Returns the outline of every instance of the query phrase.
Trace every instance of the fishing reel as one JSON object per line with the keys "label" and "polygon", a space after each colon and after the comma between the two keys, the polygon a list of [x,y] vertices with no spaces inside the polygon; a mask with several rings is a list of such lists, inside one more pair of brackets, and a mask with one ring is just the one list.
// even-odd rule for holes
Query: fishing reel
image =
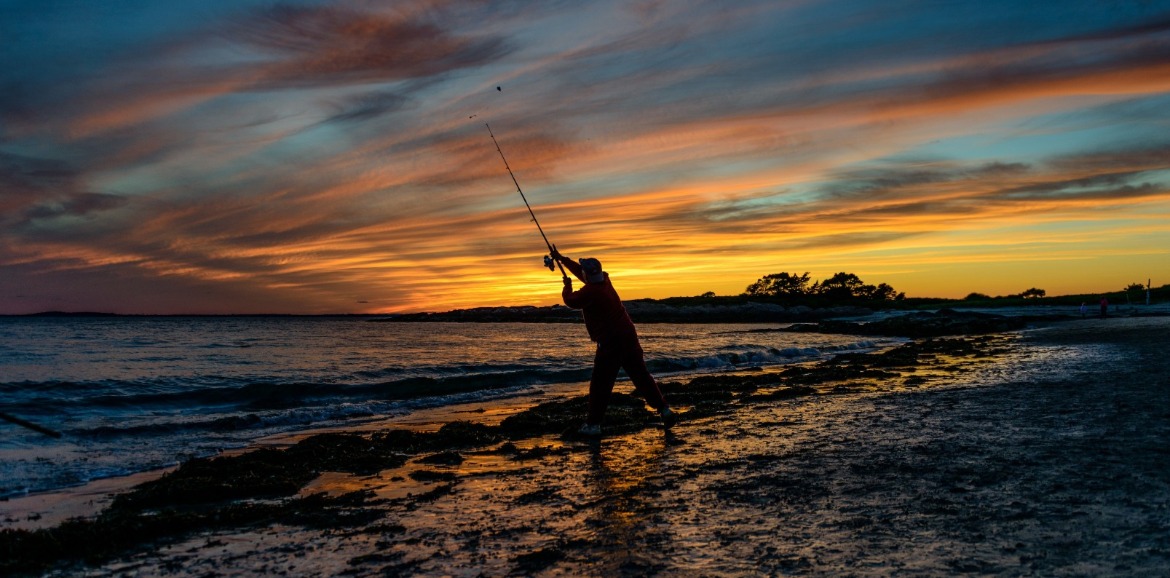
{"label": "fishing reel", "polygon": [[555,271],[555,265],[556,261],[549,255],[544,255],[544,265],[551,271]]}

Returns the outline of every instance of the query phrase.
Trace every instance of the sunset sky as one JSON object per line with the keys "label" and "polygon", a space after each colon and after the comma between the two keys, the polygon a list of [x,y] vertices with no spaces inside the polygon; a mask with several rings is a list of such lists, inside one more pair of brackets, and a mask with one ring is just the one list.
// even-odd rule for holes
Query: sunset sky
{"label": "sunset sky", "polygon": [[658,1],[524,2],[498,1],[0,0],[0,314],[52,310],[130,313],[374,313],[559,302],[560,277],[541,266],[546,250],[484,126],[490,125],[550,240],[571,257],[599,257],[624,298],[738,294],[765,273],[808,272],[815,281],[843,270],[921,298],[1008,294],[1039,286],[1051,295],[1116,290],[1135,282],[1170,283],[1170,1]]}

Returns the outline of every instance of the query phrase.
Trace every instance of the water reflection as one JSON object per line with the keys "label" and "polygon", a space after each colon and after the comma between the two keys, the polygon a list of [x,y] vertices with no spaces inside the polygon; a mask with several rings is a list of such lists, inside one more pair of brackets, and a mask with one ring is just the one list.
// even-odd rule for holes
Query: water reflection
{"label": "water reflection", "polygon": [[593,543],[593,550],[598,553],[596,575],[638,575],[661,568],[660,546],[671,543],[671,526],[663,513],[670,498],[668,492],[678,486],[673,481],[673,448],[679,439],[670,431],[664,436],[634,436],[604,440],[592,444],[585,486],[592,491],[595,506],[586,520],[587,535]]}

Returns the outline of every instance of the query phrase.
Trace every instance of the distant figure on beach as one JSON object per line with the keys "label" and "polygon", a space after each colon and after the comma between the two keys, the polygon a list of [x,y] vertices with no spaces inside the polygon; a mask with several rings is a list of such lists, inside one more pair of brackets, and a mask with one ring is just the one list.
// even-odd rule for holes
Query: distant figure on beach
{"label": "distant figure on beach", "polygon": [[1082,318],[1086,317],[1087,311],[1087,304],[1083,301],[1080,307],[1080,313],[1082,317]]}
{"label": "distant figure on beach", "polygon": [[597,436],[601,434],[601,425],[619,369],[625,369],[635,388],[660,415],[667,429],[675,423],[676,415],[667,404],[660,389],[645,364],[643,351],[634,325],[606,273],[597,259],[583,258],[578,262],[562,255],[554,249],[550,256],[562,264],[585,284],[580,290],[574,291],[571,278],[565,276],[562,297],[566,306],[581,310],[589,336],[597,345],[589,392],[589,407],[586,422],[578,432],[584,435]]}
{"label": "distant figure on beach", "polygon": [[1107,297],[1102,296],[1100,303],[1100,317],[1103,318],[1107,317],[1108,308],[1109,304]]}

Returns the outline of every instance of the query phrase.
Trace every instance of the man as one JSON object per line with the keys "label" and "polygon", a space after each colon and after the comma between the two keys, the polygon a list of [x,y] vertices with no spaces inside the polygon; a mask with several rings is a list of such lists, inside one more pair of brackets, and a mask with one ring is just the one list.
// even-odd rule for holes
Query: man
{"label": "man", "polygon": [[551,255],[585,284],[580,290],[574,291],[571,278],[564,276],[563,300],[568,307],[581,310],[589,336],[597,345],[589,392],[589,408],[586,422],[579,433],[598,437],[601,433],[600,427],[619,369],[624,369],[636,388],[651,406],[659,412],[667,429],[676,422],[676,415],[668,406],[658,386],[646,367],[643,353],[634,325],[599,261],[591,258],[582,258],[579,263],[562,255],[554,249]]}

